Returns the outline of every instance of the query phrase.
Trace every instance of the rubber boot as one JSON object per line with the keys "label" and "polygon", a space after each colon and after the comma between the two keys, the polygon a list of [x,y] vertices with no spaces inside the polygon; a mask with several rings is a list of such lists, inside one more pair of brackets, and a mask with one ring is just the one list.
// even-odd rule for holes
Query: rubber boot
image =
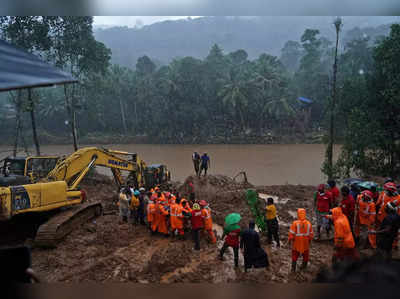
{"label": "rubber boot", "polygon": [[291,272],[293,273],[296,272],[296,268],[297,262],[293,262],[292,260]]}
{"label": "rubber boot", "polygon": [[305,270],[307,267],[308,262],[307,261],[303,261],[301,266],[301,270]]}

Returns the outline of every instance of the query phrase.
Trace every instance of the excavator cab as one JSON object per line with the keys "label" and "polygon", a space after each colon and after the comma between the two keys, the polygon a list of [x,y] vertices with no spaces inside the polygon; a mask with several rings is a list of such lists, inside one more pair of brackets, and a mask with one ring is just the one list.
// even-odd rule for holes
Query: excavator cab
{"label": "excavator cab", "polygon": [[171,177],[170,178],[170,173],[165,165],[158,164],[154,164],[145,168],[145,181],[146,189],[150,189],[156,186],[156,185],[160,185],[170,181]]}
{"label": "excavator cab", "polygon": [[12,186],[26,184],[30,183],[29,177],[25,176],[25,169],[26,157],[8,157],[3,159],[1,167],[0,186],[3,187],[8,186]]}
{"label": "excavator cab", "polygon": [[25,174],[25,175],[29,177],[32,183],[37,182],[41,179],[45,178],[52,169],[54,169],[60,157],[56,156],[45,156],[41,157],[29,157],[26,159]]}
{"label": "excavator cab", "polygon": [[60,157],[54,156],[33,157],[27,156],[29,157],[8,157],[3,159],[3,163],[0,167],[0,186],[13,186],[34,183],[47,176],[47,175],[55,166]]}

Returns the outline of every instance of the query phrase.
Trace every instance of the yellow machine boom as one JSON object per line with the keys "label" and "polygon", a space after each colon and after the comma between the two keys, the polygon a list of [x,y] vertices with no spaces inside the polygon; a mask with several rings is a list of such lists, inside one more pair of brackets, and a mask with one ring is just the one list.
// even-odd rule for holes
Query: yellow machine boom
{"label": "yellow machine boom", "polygon": [[[75,189],[90,169],[95,166],[102,166],[112,169],[116,181],[119,186],[123,184],[120,173],[121,170],[131,172],[137,181],[138,186],[143,186],[143,172],[146,166],[146,164],[135,155],[137,154],[132,154],[125,152],[102,149],[94,147],[88,147],[80,149],[65,159],[60,161],[52,171],[47,176],[46,180],[51,181],[66,181],[70,189]],[[124,155],[133,155],[133,160],[131,161],[120,158],[115,154]]]}
{"label": "yellow machine boom", "polygon": [[[126,152],[108,150],[90,147],[80,149],[64,159],[60,159],[55,166],[41,182],[16,186],[0,187],[0,220],[9,219],[15,215],[24,213],[49,211],[63,207],[78,205],[77,207],[70,209],[59,214],[46,223],[40,226],[35,239],[40,244],[46,246],[53,246],[55,243],[72,230],[74,225],[78,225],[81,221],[85,221],[101,213],[102,208],[100,203],[88,203],[81,205],[86,197],[85,192],[78,189],[80,183],[90,170],[95,166],[103,166],[111,169],[115,180],[118,186],[126,184],[123,180],[121,171],[125,171],[129,172],[128,179],[133,180],[133,184],[139,187],[144,185],[144,171],[147,165],[134,154]],[[121,158],[117,155],[130,157],[130,160]]]}

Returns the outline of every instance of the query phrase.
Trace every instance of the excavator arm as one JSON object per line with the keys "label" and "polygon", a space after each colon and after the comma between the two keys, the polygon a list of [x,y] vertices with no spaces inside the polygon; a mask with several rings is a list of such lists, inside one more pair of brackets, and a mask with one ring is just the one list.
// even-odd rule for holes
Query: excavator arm
{"label": "excavator arm", "polygon": [[[146,166],[144,162],[138,158],[136,154],[126,153],[128,152],[115,151],[93,147],[88,147],[80,149],[65,159],[59,161],[54,169],[50,172],[46,178],[46,181],[64,181],[67,183],[68,189],[76,189],[79,184],[89,171],[89,170],[95,166],[103,166],[111,169],[116,182],[119,187],[124,184],[121,173],[121,171],[128,171],[136,178],[138,186],[144,185],[142,172]],[[129,160],[118,157],[117,154],[120,155],[132,156],[132,160]]]}

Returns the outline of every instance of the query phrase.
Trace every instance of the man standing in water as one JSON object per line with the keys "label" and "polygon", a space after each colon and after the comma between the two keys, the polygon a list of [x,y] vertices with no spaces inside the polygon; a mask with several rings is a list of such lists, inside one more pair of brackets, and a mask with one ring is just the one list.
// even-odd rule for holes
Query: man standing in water
{"label": "man standing in water", "polygon": [[208,153],[204,153],[201,158],[201,165],[199,177],[204,169],[204,176],[208,175],[207,174],[207,171],[210,166],[210,159],[208,155],[206,154]]}
{"label": "man standing in water", "polygon": [[196,152],[195,151],[192,155],[192,159],[194,167],[195,172],[197,176],[199,176],[200,166],[201,159],[200,155]]}

